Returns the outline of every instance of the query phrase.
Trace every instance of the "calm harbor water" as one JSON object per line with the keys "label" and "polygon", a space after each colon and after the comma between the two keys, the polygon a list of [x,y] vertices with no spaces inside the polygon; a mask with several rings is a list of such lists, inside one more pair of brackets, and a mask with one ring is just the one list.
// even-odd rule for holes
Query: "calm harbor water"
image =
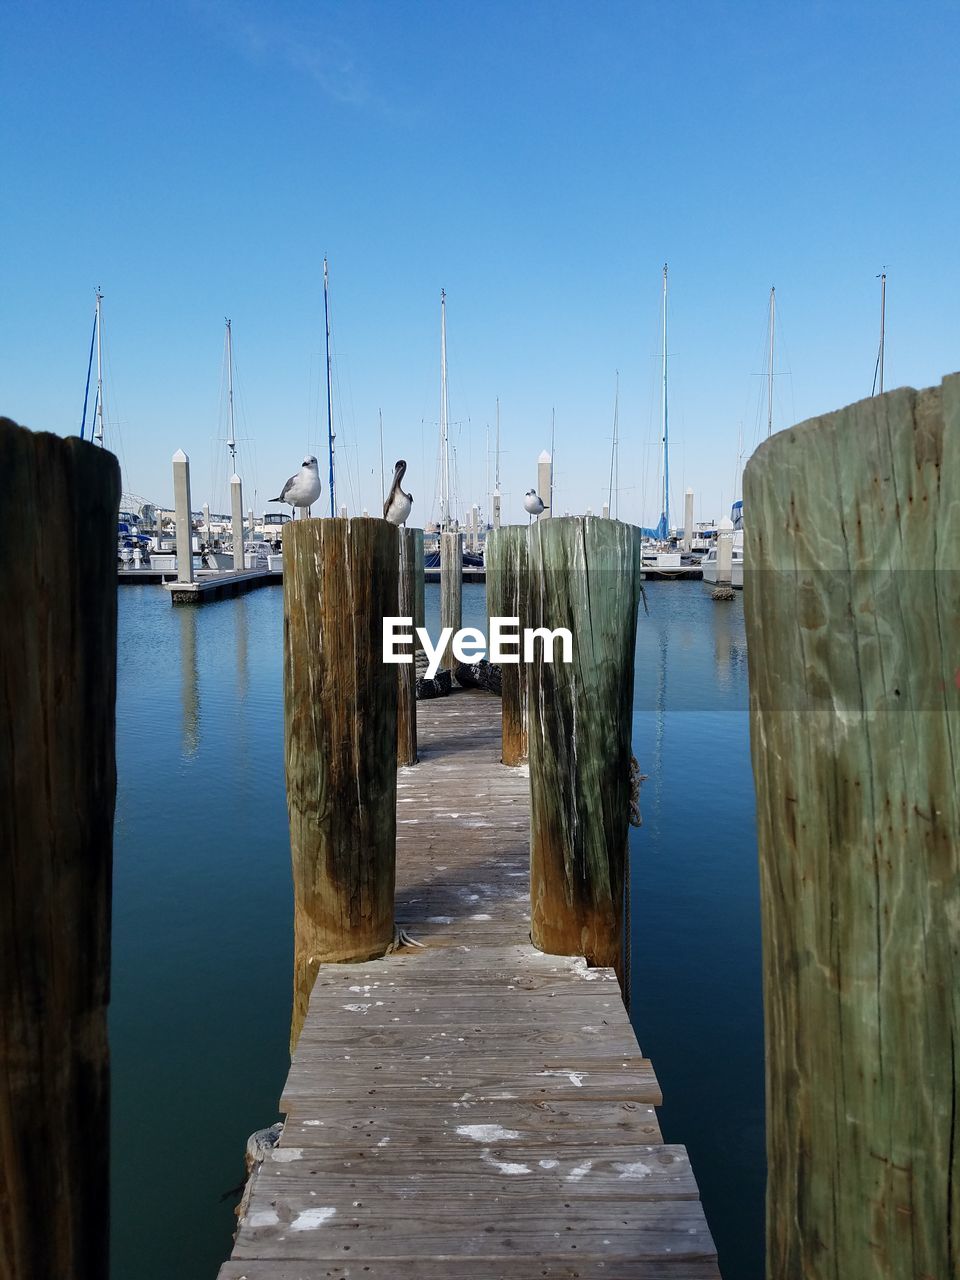
{"label": "calm harbor water", "polygon": [[[212,1280],[231,1246],[233,1198],[220,1198],[242,1180],[244,1143],[251,1130],[273,1123],[288,1064],[292,916],[282,750],[282,599],[279,587],[198,608],[171,609],[167,593],[149,586],[120,591],[117,729],[119,778],[116,831],[111,1039],[113,1082],[113,1276],[118,1280]],[[660,1113],[665,1140],[687,1144],[728,1280],[758,1280],[762,1275],[763,1089],[758,900],[752,783],[750,774],[742,600],[716,605],[701,583],[651,583],[638,641],[633,749],[648,777],[642,792],[643,828],[631,832],[633,1019],[643,1050],[653,1059],[667,1101]],[[483,587],[464,587],[464,625],[485,625]],[[436,632],[439,588],[427,586],[427,622]]]}

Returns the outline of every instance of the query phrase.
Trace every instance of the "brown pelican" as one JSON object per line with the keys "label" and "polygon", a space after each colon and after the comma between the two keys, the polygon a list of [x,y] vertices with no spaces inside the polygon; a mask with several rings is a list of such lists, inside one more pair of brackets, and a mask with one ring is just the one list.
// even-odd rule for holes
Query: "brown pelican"
{"label": "brown pelican", "polygon": [[406,461],[401,459],[396,462],[393,481],[387,498],[384,504],[383,513],[385,520],[397,526],[404,525],[409,517],[413,503],[412,495],[404,492],[401,487],[401,482],[404,476],[407,465]]}
{"label": "brown pelican", "polygon": [[269,501],[288,503],[295,509],[299,508],[309,514],[309,510],[313,503],[317,501],[322,491],[317,458],[313,456],[306,456],[303,461],[300,471],[287,480],[279,496]]}

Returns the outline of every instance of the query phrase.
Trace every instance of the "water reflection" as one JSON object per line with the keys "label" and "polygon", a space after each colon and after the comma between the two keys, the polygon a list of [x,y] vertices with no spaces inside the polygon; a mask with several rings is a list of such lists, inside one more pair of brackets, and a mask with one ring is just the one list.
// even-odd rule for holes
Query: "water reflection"
{"label": "water reflection", "polygon": [[180,634],[182,749],[184,759],[196,756],[200,743],[200,706],[197,649],[197,635],[199,607],[182,605],[173,610],[178,619]]}
{"label": "water reflection", "polygon": [[248,691],[249,681],[248,654],[248,627],[247,598],[242,596],[235,599],[233,603],[233,615],[235,631],[237,677],[237,693],[242,705]]}

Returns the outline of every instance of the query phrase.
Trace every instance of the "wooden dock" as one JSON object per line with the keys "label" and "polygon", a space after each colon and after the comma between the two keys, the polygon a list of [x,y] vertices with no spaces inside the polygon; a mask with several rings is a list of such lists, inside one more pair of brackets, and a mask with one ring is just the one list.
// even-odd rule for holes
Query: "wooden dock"
{"label": "wooden dock", "polygon": [[200,604],[244,594],[260,587],[282,583],[282,574],[260,569],[237,571],[198,571],[193,582],[163,581],[164,589],[170,592],[172,604]]}
{"label": "wooden dock", "polygon": [[485,692],[463,692],[417,706],[421,762],[398,776],[397,922],[422,945],[364,965],[321,965],[281,1103],[287,1118],[281,1144],[264,1160],[222,1280],[529,1280],[536,1278],[717,1280],[716,1255],[684,1148],[663,1143],[654,1107],[662,1100],[654,1071],[637,1046],[612,969],[588,969],[582,960],[544,955],[529,945],[529,782],[525,770],[500,765],[500,701]]}

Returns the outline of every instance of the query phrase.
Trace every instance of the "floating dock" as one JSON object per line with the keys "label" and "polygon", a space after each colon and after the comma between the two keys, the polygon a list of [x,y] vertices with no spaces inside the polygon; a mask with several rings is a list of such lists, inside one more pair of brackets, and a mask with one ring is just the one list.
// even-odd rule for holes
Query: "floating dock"
{"label": "floating dock", "polygon": [[373,963],[321,966],[279,1108],[287,1115],[282,1139],[261,1166],[229,1260],[218,1280],[553,1280],[562,1277],[584,1280],[718,1280],[717,1258],[684,1147],[664,1144],[655,1112],[662,1098],[652,1066],[638,1047],[612,969],[588,969],[582,959],[544,955],[529,943],[529,782],[525,769],[501,766],[500,700],[484,692],[461,692],[417,706],[421,762],[398,775],[396,920],[420,944]]}
{"label": "floating dock", "polygon": [[258,569],[237,572],[229,571],[198,572],[193,582],[166,581],[163,585],[170,592],[172,604],[199,604],[244,594],[259,587],[283,582],[281,573]]}

